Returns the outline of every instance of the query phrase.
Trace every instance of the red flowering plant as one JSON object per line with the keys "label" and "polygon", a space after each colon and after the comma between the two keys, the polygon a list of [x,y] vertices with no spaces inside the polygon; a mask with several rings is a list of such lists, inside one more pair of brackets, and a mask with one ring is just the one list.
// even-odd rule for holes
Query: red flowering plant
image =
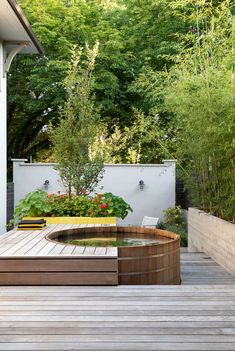
{"label": "red flowering plant", "polygon": [[120,197],[116,196],[111,193],[97,194],[93,196],[88,196],[84,193],[83,195],[75,195],[70,198],[65,194],[48,194],[44,191],[39,189],[34,192],[27,194],[25,198],[20,201],[16,209],[14,218],[20,219],[25,216],[41,216],[48,217],[53,216],[92,217],[118,217],[124,219],[127,215],[129,211],[132,211],[131,207]]}
{"label": "red flowering plant", "polygon": [[48,194],[47,197],[47,204],[49,205],[45,211],[43,215],[43,216],[47,217],[48,216],[58,216],[56,217],[63,216],[67,215],[66,216],[70,215],[71,209],[70,202],[67,195],[58,193],[59,194]]}
{"label": "red flowering plant", "polygon": [[126,203],[123,198],[112,194],[113,193],[104,193],[100,198],[100,206],[102,205],[101,211],[101,215],[108,216],[106,217],[112,216],[117,217],[123,219],[128,215],[128,212],[132,212],[133,211],[129,204]]}
{"label": "red flowering plant", "polygon": [[124,219],[128,214],[129,210],[130,211],[132,212],[132,208],[124,201],[124,199],[111,193],[104,193],[102,194],[96,194],[93,198],[93,202],[95,205],[94,209],[95,211],[95,216],[100,217],[116,217]]}

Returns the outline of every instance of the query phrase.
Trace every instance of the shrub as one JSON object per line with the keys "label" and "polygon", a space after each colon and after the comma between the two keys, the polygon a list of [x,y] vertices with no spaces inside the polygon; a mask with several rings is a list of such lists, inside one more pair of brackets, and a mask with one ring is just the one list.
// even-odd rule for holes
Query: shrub
{"label": "shrub", "polygon": [[169,225],[179,226],[183,226],[185,225],[185,221],[183,215],[183,211],[180,206],[176,206],[177,207],[171,207],[164,211],[164,223],[165,223]]}
{"label": "shrub", "polygon": [[187,247],[188,241],[188,237],[187,233],[185,219],[184,221],[183,211],[180,206],[177,206],[173,208],[168,208],[167,210],[163,211],[165,216],[164,217],[164,221],[160,223],[157,227],[160,229],[167,230],[175,233],[179,235],[180,235],[181,241],[181,246],[183,247]]}
{"label": "shrub", "polygon": [[180,235],[180,246],[183,247],[187,247],[188,245],[188,238],[187,229],[186,231],[185,226],[173,225],[165,224],[165,230],[175,233],[179,235]]}
{"label": "shrub", "polygon": [[20,219],[25,216],[41,216],[46,212],[50,211],[50,206],[47,200],[48,200],[48,194],[44,191],[39,189],[35,191],[28,193],[24,198],[20,200],[15,210],[14,214],[14,218],[16,219]]}
{"label": "shrub", "polygon": [[205,29],[200,30],[195,37],[194,45],[179,58],[179,62],[171,71],[169,85],[166,90],[165,99],[166,111],[174,113],[178,132],[177,153],[178,160],[185,165],[185,177],[187,188],[190,192],[194,205],[206,211],[230,221],[235,221],[235,183],[234,179],[235,169],[235,125],[234,120],[235,102],[234,67],[233,48],[234,44],[233,25],[233,18],[230,1],[222,1],[220,5],[214,8],[212,2],[207,9],[204,3],[196,7],[200,16],[196,20],[206,23]]}
{"label": "shrub", "polygon": [[92,197],[85,194],[81,195],[73,195],[70,200],[69,195],[57,194],[48,194],[44,191],[39,189],[26,195],[19,203],[15,210],[14,217],[17,221],[18,220],[25,216],[33,216],[38,217],[42,216],[47,217],[59,216],[104,217],[111,217],[113,216],[124,219],[132,209],[122,198],[114,195],[112,193],[96,194]]}

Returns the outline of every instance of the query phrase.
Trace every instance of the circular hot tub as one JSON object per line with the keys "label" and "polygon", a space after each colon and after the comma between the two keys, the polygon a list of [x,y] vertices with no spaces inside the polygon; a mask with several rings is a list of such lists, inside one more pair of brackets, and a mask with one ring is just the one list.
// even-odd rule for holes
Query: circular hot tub
{"label": "circular hot tub", "polygon": [[105,227],[90,227],[65,230],[54,232],[46,236],[46,240],[62,243],[67,245],[71,245],[101,247],[117,247],[118,257],[118,283],[125,285],[134,284],[132,285],[145,284],[180,284],[180,238],[177,234],[163,230],[138,227],[107,226]]}

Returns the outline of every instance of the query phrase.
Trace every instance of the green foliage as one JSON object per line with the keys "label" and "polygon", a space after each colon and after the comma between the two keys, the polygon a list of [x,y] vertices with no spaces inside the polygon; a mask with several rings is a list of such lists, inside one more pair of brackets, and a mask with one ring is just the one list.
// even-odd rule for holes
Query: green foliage
{"label": "green foliage", "polygon": [[170,73],[168,87],[165,91],[166,108],[175,114],[175,122],[178,126],[178,140],[177,149],[178,157],[185,166],[185,173],[186,181],[195,205],[213,214],[231,221],[235,221],[235,184],[234,180],[235,170],[235,120],[234,116],[235,106],[234,64],[232,50],[233,43],[232,26],[232,18],[229,1],[224,1],[218,6],[209,5],[205,8],[198,6],[198,16],[196,17],[198,26],[197,35],[193,46],[181,56],[178,65],[173,68]]}
{"label": "green foliage", "polygon": [[42,190],[39,189],[35,191],[27,194],[24,198],[20,200],[15,210],[14,214],[14,218],[17,220],[21,219],[25,216],[41,216],[45,213],[50,211],[51,207],[47,200],[48,200],[48,196],[46,192]]}
{"label": "green foliage", "polygon": [[[112,134],[116,125],[122,133],[125,127],[130,128],[133,121],[132,107],[143,110],[145,114],[149,113],[143,103],[143,98],[137,89],[130,89],[131,85],[147,67],[159,71],[164,67],[171,66],[174,61],[174,55],[182,51],[182,40],[177,36],[177,32],[185,32],[185,22],[173,14],[168,0],[151,1],[141,0],[131,0],[111,1],[101,0],[93,1],[75,0],[71,1],[61,0],[18,0],[32,25],[33,29],[45,50],[44,57],[24,55],[18,55],[8,76],[8,151],[10,156],[27,157],[31,155],[39,160],[51,158],[51,154],[48,150],[50,145],[47,126],[50,122],[54,125],[58,124],[59,112],[65,101],[66,93],[62,83],[66,75],[71,49],[75,45],[84,47],[87,41],[93,46],[97,39],[100,43],[100,49],[94,74],[96,99],[100,109],[101,119],[107,126],[108,133]],[[145,98],[144,104],[149,105]],[[166,116],[162,115],[163,122]]]}
{"label": "green foliage", "polygon": [[158,229],[165,230],[175,233],[179,235],[180,235],[180,246],[183,247],[187,247],[188,245],[188,235],[187,231],[186,226],[185,224],[181,225],[169,224],[164,222],[160,222],[157,226]]}
{"label": "green foliage", "polygon": [[109,134],[105,128],[101,130],[97,139],[93,146],[93,151],[101,149],[102,155],[106,163],[128,163],[132,164],[143,163],[156,163],[161,162],[162,159],[170,158],[174,158],[174,152],[171,146],[172,140],[170,140],[165,128],[161,128],[158,115],[146,115],[140,110],[133,108],[133,115],[132,113],[133,123],[130,127],[126,127],[121,131],[117,126],[113,133]]}
{"label": "green foliage", "polygon": [[61,194],[48,194],[42,190],[37,190],[26,195],[19,203],[15,210],[14,219],[18,221],[25,216],[46,217],[58,217],[62,216],[83,217],[116,217],[124,219],[132,209],[121,197],[116,196],[111,193],[97,194],[92,197],[87,196],[86,194],[80,195],[74,195],[70,200],[67,195]]}
{"label": "green foliage", "polygon": [[163,225],[165,230],[175,233],[179,235],[180,235],[180,246],[183,247],[187,247],[188,245],[188,237],[187,230],[186,230],[184,225],[180,226],[180,225],[169,224],[165,224]]}
{"label": "green foliage", "polygon": [[187,247],[188,243],[188,238],[185,220],[184,217],[182,208],[180,206],[176,206],[171,208],[171,207],[164,211],[164,221],[160,223],[156,226],[160,229],[169,231],[175,233],[179,235],[181,240],[180,242],[182,247]]}
{"label": "green foliage", "polygon": [[[99,151],[91,156],[90,148],[96,136],[99,123],[99,116],[98,109],[95,103],[95,98],[92,92],[94,83],[92,75],[94,68],[95,61],[98,51],[98,42],[91,50],[87,45],[85,50],[79,50],[75,48],[72,52],[71,60],[64,83],[67,99],[61,112],[58,126],[51,130],[51,138],[53,145],[53,154],[55,159],[58,164],[55,168],[59,171],[60,177],[67,190],[70,198],[73,190],[77,195],[82,193],[85,188],[88,193],[92,192],[102,177],[103,167]],[[83,60],[80,59],[83,55]]]}
{"label": "green foliage", "polygon": [[[47,151],[49,145],[48,124],[57,125],[60,117],[61,106],[66,106],[66,87],[62,83],[65,79],[72,46],[76,45],[84,47],[86,42],[93,44],[99,39],[100,48],[93,74],[93,86],[99,108],[100,119],[103,124],[95,145],[91,139],[89,154],[94,158],[101,145],[106,160],[110,162],[156,162],[165,157],[177,158],[184,171],[187,185],[195,205],[233,222],[235,210],[235,167],[234,72],[234,18],[234,3],[229,0],[214,1],[174,0],[101,0],[93,1],[75,0],[71,1],[63,0],[19,0],[46,52],[44,57],[20,55],[15,59],[8,77],[8,148],[9,156],[26,157],[32,155],[42,160],[52,156]],[[71,130],[71,147],[80,133],[62,121],[58,139],[67,141],[68,137],[67,130]],[[90,169],[89,181],[82,185],[79,189],[88,189],[99,170],[99,161],[97,169]],[[75,164],[73,170],[65,168],[62,178],[75,173]],[[68,158],[69,147],[59,154]],[[82,54],[81,61],[85,59]]]}
{"label": "green foliage", "polygon": [[101,199],[102,203],[106,204],[109,206],[105,210],[109,216],[115,216],[119,218],[123,219],[127,216],[129,211],[133,212],[132,211],[132,209],[121,197],[113,195],[112,193],[103,193]]}
{"label": "green foliage", "polygon": [[45,50],[46,55],[42,57],[35,55],[17,55],[12,65],[8,78],[8,152],[10,156],[36,156],[38,152],[47,148],[49,144],[48,140],[47,125],[51,121],[55,124],[59,116],[59,107],[63,104],[65,97],[64,90],[61,82],[63,81],[67,67],[67,63],[73,43],[75,43],[77,38],[76,34],[77,30],[76,25],[73,20],[75,17],[81,21],[81,14],[79,9],[82,8],[83,1],[79,2],[79,8],[75,4],[71,7],[66,6],[63,1],[45,0],[42,5],[38,0],[22,0],[20,3],[25,11],[27,16],[32,24],[33,28]]}
{"label": "green foliage", "polygon": [[180,206],[176,206],[176,207],[169,208],[164,211],[163,210],[164,216],[164,223],[170,225],[179,226],[183,226],[185,225],[185,221],[183,215],[183,211]]}

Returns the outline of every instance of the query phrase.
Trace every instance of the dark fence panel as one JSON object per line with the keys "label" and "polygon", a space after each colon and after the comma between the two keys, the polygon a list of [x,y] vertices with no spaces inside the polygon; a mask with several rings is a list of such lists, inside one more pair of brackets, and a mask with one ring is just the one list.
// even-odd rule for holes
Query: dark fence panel
{"label": "dark fence panel", "polygon": [[14,211],[14,183],[7,183],[7,223],[12,218]]}
{"label": "dark fence panel", "polygon": [[188,192],[184,187],[184,183],[182,179],[176,179],[176,203],[177,207],[179,205],[182,207],[180,208],[187,209],[191,206],[190,199],[189,194],[188,196]]}

